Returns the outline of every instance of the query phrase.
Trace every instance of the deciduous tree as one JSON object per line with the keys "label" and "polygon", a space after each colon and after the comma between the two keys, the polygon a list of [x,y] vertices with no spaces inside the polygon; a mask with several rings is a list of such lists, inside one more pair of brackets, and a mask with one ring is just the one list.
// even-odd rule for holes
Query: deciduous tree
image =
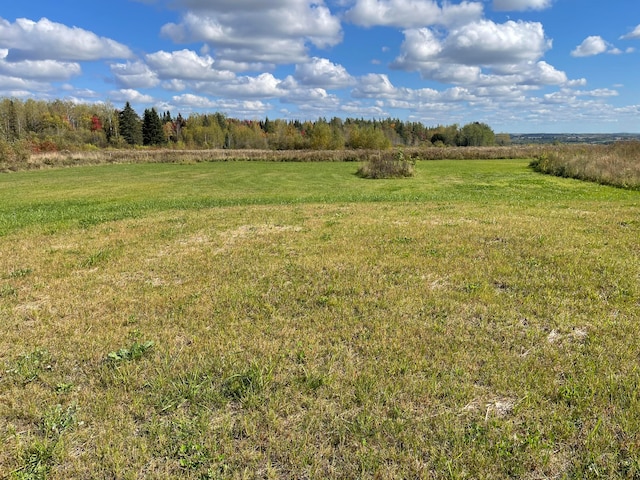
{"label": "deciduous tree", "polygon": [[487,124],[478,122],[475,122],[464,125],[460,131],[458,141],[458,146],[490,146],[495,144],[495,135],[492,129]]}

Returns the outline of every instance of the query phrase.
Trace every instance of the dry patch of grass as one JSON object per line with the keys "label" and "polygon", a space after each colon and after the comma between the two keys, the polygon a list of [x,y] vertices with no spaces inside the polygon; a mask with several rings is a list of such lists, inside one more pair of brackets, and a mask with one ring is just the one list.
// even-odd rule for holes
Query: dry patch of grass
{"label": "dry patch of grass", "polygon": [[[159,163],[191,164],[205,162],[236,161],[305,162],[365,162],[376,156],[396,156],[399,152],[409,160],[431,160],[458,159],[462,160],[534,158],[546,152],[554,152],[558,147],[546,145],[522,146],[471,147],[409,147],[393,150],[353,150],[349,149],[337,150],[258,150],[252,149],[230,150],[226,149],[194,150],[138,148],[134,149],[97,149],[86,151],[71,151],[49,152],[11,157],[6,156],[0,162],[0,172],[6,172],[89,165]],[[584,149],[590,147],[563,146],[564,150]]]}
{"label": "dry patch of grass", "polygon": [[12,478],[583,478],[596,474],[618,479],[640,475],[637,352],[640,270],[638,207],[636,202],[568,200],[562,205],[532,202],[522,205],[470,202],[356,203],[249,206],[161,212],[64,231],[6,235],[0,243],[0,443],[0,470]]}

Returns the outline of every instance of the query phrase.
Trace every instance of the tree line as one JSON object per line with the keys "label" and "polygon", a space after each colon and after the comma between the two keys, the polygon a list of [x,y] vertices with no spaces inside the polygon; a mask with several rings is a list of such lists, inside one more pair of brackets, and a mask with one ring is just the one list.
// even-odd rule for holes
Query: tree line
{"label": "tree line", "polygon": [[457,125],[427,127],[421,123],[391,118],[377,120],[350,118],[320,118],[314,121],[286,120],[282,119],[246,120],[231,118],[221,113],[193,113],[185,118],[179,113],[175,116],[169,111],[160,113],[155,108],[147,109],[140,116],[128,102],[120,110],[109,103],[83,104],[60,100],[49,101],[29,99],[25,100],[5,98],[0,101],[0,156],[9,151],[23,151],[27,153],[104,148],[124,148],[140,146],[193,149],[273,149],[280,150],[303,149],[333,150],[344,149],[386,149],[395,146],[484,146],[509,143],[508,135],[496,135],[486,123],[474,122],[461,127]]}

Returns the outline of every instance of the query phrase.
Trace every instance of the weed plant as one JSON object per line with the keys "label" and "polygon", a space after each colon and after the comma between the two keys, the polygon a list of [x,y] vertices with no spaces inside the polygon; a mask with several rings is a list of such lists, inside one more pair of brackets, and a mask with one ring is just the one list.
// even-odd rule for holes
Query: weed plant
{"label": "weed plant", "polygon": [[125,347],[121,348],[116,351],[109,352],[106,359],[113,364],[125,361],[132,361],[141,358],[151,350],[154,345],[154,341],[145,341],[143,344],[136,341],[129,347]]}
{"label": "weed plant", "polygon": [[640,474],[638,337],[640,302],[640,192],[538,174],[523,161],[418,162],[414,178],[373,182],[356,177],[353,164],[214,163],[187,165],[122,165],[16,173],[0,178],[0,287],[14,292],[0,298],[0,469],[2,478],[90,478],[637,478]]}

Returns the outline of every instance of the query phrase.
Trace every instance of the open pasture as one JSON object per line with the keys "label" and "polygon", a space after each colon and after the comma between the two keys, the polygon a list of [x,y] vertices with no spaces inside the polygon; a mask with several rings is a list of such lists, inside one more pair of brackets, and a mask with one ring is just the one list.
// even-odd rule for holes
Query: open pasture
{"label": "open pasture", "polygon": [[0,478],[637,478],[640,474],[640,369],[640,193],[534,173],[525,160],[418,162],[413,179],[367,181],[356,176],[353,163],[287,163],[245,162],[98,166],[0,175],[0,451]]}

